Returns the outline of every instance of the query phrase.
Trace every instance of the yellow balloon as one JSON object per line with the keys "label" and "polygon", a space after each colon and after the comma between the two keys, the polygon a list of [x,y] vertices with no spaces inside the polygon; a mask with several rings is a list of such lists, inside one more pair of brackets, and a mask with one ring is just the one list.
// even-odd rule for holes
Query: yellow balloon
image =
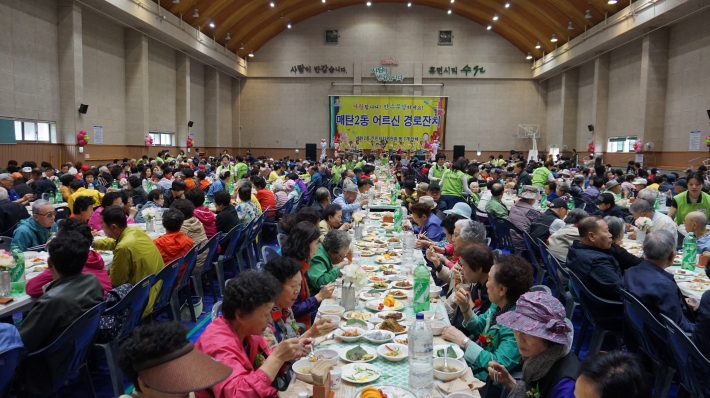
{"label": "yellow balloon", "polygon": [[83,139],[85,140],[83,141],[89,142],[89,136],[87,135],[85,135]]}

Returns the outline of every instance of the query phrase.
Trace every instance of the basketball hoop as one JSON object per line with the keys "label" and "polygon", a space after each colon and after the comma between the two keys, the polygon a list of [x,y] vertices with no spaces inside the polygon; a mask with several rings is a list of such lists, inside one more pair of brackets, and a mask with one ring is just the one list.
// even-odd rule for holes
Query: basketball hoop
{"label": "basketball hoop", "polygon": [[538,158],[537,141],[540,138],[539,125],[527,124],[519,124],[517,129],[516,138],[521,139],[532,139],[532,149],[528,153],[528,161],[532,160],[536,160]]}

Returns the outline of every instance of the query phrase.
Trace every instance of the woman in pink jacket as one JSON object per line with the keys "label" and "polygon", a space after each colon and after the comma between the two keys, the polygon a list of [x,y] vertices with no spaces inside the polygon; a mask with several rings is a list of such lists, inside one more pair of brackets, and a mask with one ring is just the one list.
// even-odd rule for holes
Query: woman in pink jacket
{"label": "woman in pink jacket", "polygon": [[[122,197],[120,192],[110,192],[105,194],[102,200],[101,205],[95,209],[88,223],[92,230],[97,231],[102,231],[101,220],[101,214],[104,209],[111,206],[123,206],[123,202]],[[133,224],[135,223],[133,219],[127,216],[127,224]]]}
{"label": "woman in pink jacket", "polygon": [[210,324],[195,344],[196,348],[233,369],[232,374],[227,379],[204,391],[196,392],[196,398],[229,398],[233,397],[250,398],[278,397],[278,391],[285,391],[293,375],[286,364],[294,361],[307,353],[312,340],[293,338],[284,340],[271,350],[262,336],[272,319],[271,310],[282,289],[281,283],[271,274],[249,270],[240,274],[226,284],[221,315]]}
{"label": "woman in pink jacket", "polygon": [[[104,261],[98,252],[90,249],[87,261],[81,273],[92,273],[97,277],[104,290],[104,295],[113,287],[108,273],[104,267]],[[39,297],[43,295],[44,291],[43,287],[53,281],[53,277],[49,268],[47,268],[41,273],[33,278],[28,280],[26,284],[26,293],[32,297]],[[70,231],[80,232],[89,242],[93,242],[93,238],[90,227],[84,222],[77,218],[69,218],[60,224],[58,235]]]}

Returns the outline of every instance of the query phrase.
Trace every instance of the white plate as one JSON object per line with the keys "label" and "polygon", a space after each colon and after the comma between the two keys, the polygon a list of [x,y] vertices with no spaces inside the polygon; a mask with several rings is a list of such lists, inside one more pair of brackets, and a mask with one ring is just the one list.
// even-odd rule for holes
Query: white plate
{"label": "white plate", "polygon": [[433,348],[433,357],[435,358],[439,358],[436,353],[440,350],[446,350],[448,346],[452,347],[457,356],[456,360],[457,359],[459,359],[463,358],[464,353],[458,346],[451,344],[453,345],[435,345]]}
{"label": "white plate", "polygon": [[[361,299],[359,300],[368,301],[376,299],[384,298],[384,294],[380,292],[370,293],[369,294],[366,290],[365,292],[361,293],[359,297]],[[368,289],[371,290],[373,289]]]}
{"label": "white plate", "polygon": [[[365,334],[364,339],[373,344],[381,344],[386,343],[392,340],[395,336],[395,334],[389,331],[378,331],[373,330],[369,331]],[[370,334],[371,335],[375,333],[379,333],[384,334],[388,337],[387,339],[377,340],[370,338]]]}
{"label": "white plate", "polygon": [[[404,326],[404,330],[400,332],[395,332],[395,335],[399,335],[404,334],[408,332],[408,326],[406,323],[399,321],[397,321],[400,325]],[[375,328],[374,330],[385,330],[383,329],[379,329],[379,328],[382,324],[383,323],[379,323]]]}
{"label": "white plate", "polygon": [[406,290],[413,289],[413,285],[410,281],[409,283],[412,285],[408,287],[400,287],[395,285],[399,282],[393,282],[390,284],[390,288],[393,289],[399,289]]}
{"label": "white plate", "polygon": [[383,301],[383,299],[377,299],[375,300],[371,300],[366,303],[366,308],[374,311],[400,311],[404,309],[404,304],[400,301],[395,299],[395,305],[391,307],[385,306],[380,310],[379,306]]}
{"label": "white plate", "polygon": [[[380,356],[385,359],[392,362],[398,362],[403,360],[408,357],[408,346],[404,345],[386,343],[378,346],[377,351]],[[395,348],[399,348],[401,352],[399,356],[391,357],[384,354],[390,351],[386,347]]]}
{"label": "white plate", "polygon": [[[405,300],[410,297],[412,296],[406,293],[408,292],[402,290],[402,289],[391,289],[385,292],[386,295],[393,295],[391,296],[398,300]],[[403,293],[405,293],[405,295],[403,296],[396,295],[398,296],[396,296],[391,294],[391,291],[394,290],[398,290]]]}
{"label": "white plate", "polygon": [[[372,276],[368,278],[368,281],[372,283],[379,282],[386,282],[389,280],[388,276],[381,275],[379,276]],[[377,278],[378,279],[373,279],[373,278]]]}
{"label": "white plate", "polygon": [[339,325],[341,328],[345,328],[356,327],[367,330],[371,330],[374,329],[374,324],[370,323],[369,321],[365,322],[364,322],[367,326],[365,327],[361,325],[354,325],[348,326],[346,325],[347,321],[343,321],[339,323]]}
{"label": "white plate", "polygon": [[378,266],[374,265],[364,265],[360,267],[367,272],[375,272],[378,270]]}
{"label": "white plate", "polygon": [[[368,354],[374,355],[373,358],[366,361],[354,361],[347,359],[346,355],[348,351],[358,346],[356,345],[351,345],[351,346],[343,348],[339,351],[339,356],[342,360],[346,362],[359,363],[365,363],[373,361],[377,358],[377,354],[376,349],[368,346],[361,345],[360,347],[364,349]],[[345,374],[344,370],[342,374]]]}
{"label": "white plate", "polygon": [[[361,310],[357,310],[355,311],[351,311],[345,312],[343,318],[347,319],[357,319],[359,320],[366,321],[373,316],[375,315],[371,313],[370,312]],[[354,315],[356,316],[353,318],[353,314]]]}
{"label": "white plate", "polygon": [[401,258],[399,256],[395,258],[386,259],[379,257],[375,259],[375,262],[378,264],[398,264],[402,262]]}
{"label": "white plate", "polygon": [[383,311],[376,314],[376,317],[372,318],[371,317],[371,321],[375,320],[379,320],[376,322],[380,322],[384,320],[387,315],[392,314],[399,313],[397,314],[402,314],[401,318],[396,321],[401,322],[405,322],[406,320],[404,316],[405,315],[398,311]]}
{"label": "white plate", "polygon": [[[375,385],[367,387],[373,387],[381,391],[389,397],[396,398],[417,398],[416,394],[412,391],[405,387],[388,385]],[[360,398],[362,393],[358,393],[355,398]]]}
{"label": "white plate", "polygon": [[[377,367],[373,365],[361,363],[353,363],[342,366],[342,380],[357,384],[362,384],[371,382],[377,380],[381,375],[382,371]],[[358,379],[355,378],[358,373],[364,378]]]}
{"label": "white plate", "polygon": [[[395,343],[399,344],[408,345],[408,334],[403,334],[396,336],[394,339]],[[406,339],[406,343],[405,341]]]}
{"label": "white plate", "polygon": [[[359,340],[368,331],[359,327],[343,327],[345,328],[335,330],[334,334],[344,342],[350,343]],[[355,330],[360,334],[358,336],[346,337],[342,335],[345,331],[352,331]]]}
{"label": "white plate", "polygon": [[374,286],[374,282],[372,282],[367,285],[367,291],[372,290],[385,291],[390,289],[389,284],[388,282],[382,282],[384,283],[388,286],[384,288],[375,288]]}

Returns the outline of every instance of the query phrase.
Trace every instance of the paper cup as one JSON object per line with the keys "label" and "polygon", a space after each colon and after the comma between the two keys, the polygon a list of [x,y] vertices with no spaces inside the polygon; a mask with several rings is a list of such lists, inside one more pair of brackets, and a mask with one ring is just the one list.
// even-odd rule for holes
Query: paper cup
{"label": "paper cup", "polygon": [[330,372],[330,386],[331,390],[336,390],[340,388],[341,384],[342,369],[343,368],[335,366]]}
{"label": "paper cup", "polygon": [[701,268],[705,268],[708,261],[709,258],[710,260],[710,256],[709,256],[702,254],[698,256],[697,265],[697,267]]}

